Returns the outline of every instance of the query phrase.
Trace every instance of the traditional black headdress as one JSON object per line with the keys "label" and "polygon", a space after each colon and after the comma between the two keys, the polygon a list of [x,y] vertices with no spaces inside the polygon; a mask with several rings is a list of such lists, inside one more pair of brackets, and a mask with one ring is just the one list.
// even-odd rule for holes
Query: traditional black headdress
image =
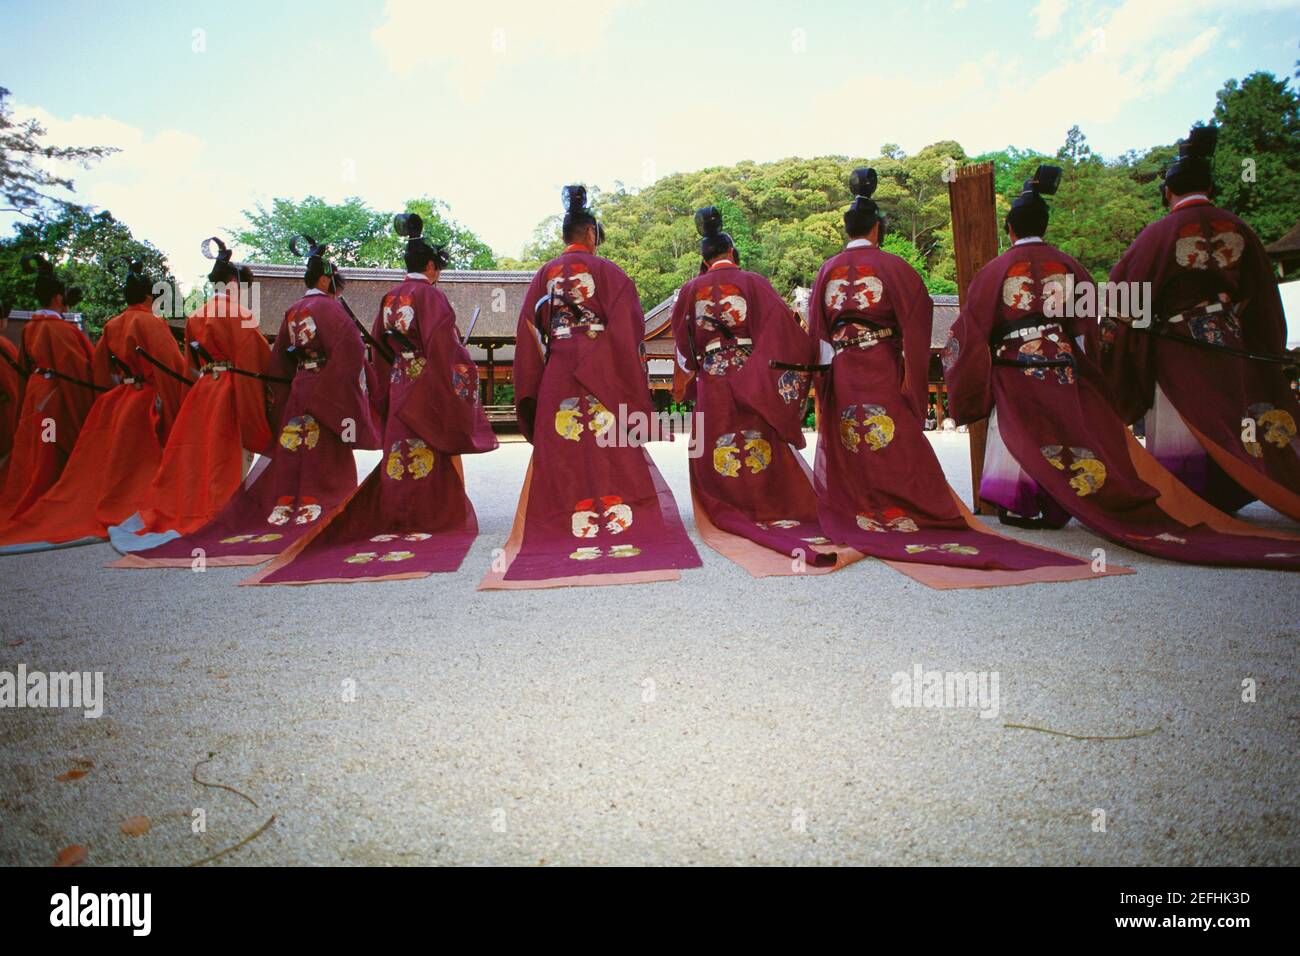
{"label": "traditional black headdress", "polygon": [[708,206],[696,210],[694,218],[696,229],[701,237],[700,254],[705,263],[734,249],[734,243],[730,235],[722,231],[722,212],[715,206]]}
{"label": "traditional black headdress", "polygon": [[408,272],[423,272],[430,262],[434,263],[439,271],[445,269],[451,259],[445,247],[432,245],[422,238],[423,230],[423,220],[417,213],[395,215],[393,224],[394,232],[399,236],[407,238],[405,253],[405,264]]}
{"label": "traditional black headdress", "polygon": [[1021,195],[1013,201],[1005,221],[1006,226],[1013,230],[1018,238],[1034,236],[1041,237],[1046,233],[1049,217],[1049,210],[1043,196],[1056,194],[1062,175],[1061,167],[1043,164],[1039,166],[1032,177],[1024,182]]}
{"label": "traditional black headdress", "polygon": [[20,260],[20,266],[26,274],[35,274],[34,294],[41,307],[48,307],[56,295],[62,295],[64,307],[69,310],[75,307],[82,299],[82,291],[74,286],[70,287],[58,277],[49,261],[42,256],[35,254],[25,254]]}
{"label": "traditional black headdress", "polygon": [[[344,288],[344,278],[332,263],[325,256],[327,246],[304,234],[290,239],[290,250],[295,256],[306,256],[306,272],[303,281],[308,288],[313,288],[321,277],[329,277],[332,291],[339,292]],[[307,246],[305,250],[299,247],[299,239]]]}
{"label": "traditional black headdress", "polygon": [[868,235],[875,224],[879,221],[880,227],[878,241],[883,241],[886,227],[885,217],[882,210],[871,198],[877,187],[878,177],[874,168],[861,168],[854,169],[849,178],[849,190],[855,197],[852,204],[844,213],[845,228],[850,237],[864,237]]}
{"label": "traditional black headdress", "polygon": [[123,256],[116,256],[108,262],[109,270],[123,282],[123,293],[126,304],[132,305],[143,301],[152,294],[153,284],[143,271],[144,267],[141,260],[130,260]]}
{"label": "traditional black headdress", "polygon": [[1214,153],[1217,146],[1218,126],[1199,126],[1191,129],[1187,138],[1179,142],[1179,157],[1166,171],[1163,181],[1162,194],[1167,189],[1169,193],[1180,195],[1201,192],[1212,195],[1214,190],[1212,170]]}
{"label": "traditional black headdress", "polygon": [[571,227],[578,226],[595,225],[597,233],[597,245],[603,243],[604,239],[603,227],[599,222],[595,215],[587,205],[587,191],[585,185],[566,185],[561,192],[566,211],[563,221],[563,228],[566,238]]}
{"label": "traditional black headdress", "polygon": [[204,240],[201,244],[201,251],[205,258],[214,260],[214,264],[208,276],[208,280],[213,283],[226,283],[238,281],[244,281],[241,276],[241,268],[232,262],[232,251],[218,237],[214,236]]}

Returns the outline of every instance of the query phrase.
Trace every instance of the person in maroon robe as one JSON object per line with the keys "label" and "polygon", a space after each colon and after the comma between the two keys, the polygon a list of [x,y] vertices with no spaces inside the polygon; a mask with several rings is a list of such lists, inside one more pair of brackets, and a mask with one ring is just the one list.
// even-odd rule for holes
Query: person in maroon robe
{"label": "person in maroon robe", "polygon": [[1038,548],[989,532],[963,508],[947,483],[922,424],[926,415],[933,302],[920,276],[902,259],[879,248],[884,217],[871,197],[877,181],[874,169],[857,169],[849,180],[855,200],[843,217],[850,240],[845,250],[824,263],[809,298],[809,326],[821,362],[830,367],[817,381],[819,433],[814,474],[823,532],[832,540],[866,554],[890,560],[990,572],[988,578],[971,574],[971,586],[1091,577],[1089,564],[1069,555]]}
{"label": "person in maroon robe", "polygon": [[406,278],[382,298],[371,336],[377,385],[371,396],[383,422],[382,461],[345,505],[246,583],[272,585],[415,578],[457,570],[477,534],[477,517],[465,490],[459,455],[492,451],[498,444],[478,397],[478,371],[458,333],[454,310],[436,282],[450,259],[445,248],[432,246],[422,238],[423,221],[415,214],[396,217],[395,230],[408,239],[405,252]]}
{"label": "person in maroon robe", "polygon": [[565,187],[564,252],[540,268],[527,291],[518,322],[513,373],[518,424],[534,449],[504,561],[484,578],[480,588],[543,587],[576,584],[609,584],[678,578],[678,569],[700,566],[700,558],[686,533],[670,490],[636,436],[638,422],[648,426],[654,412],[642,350],[644,319],[635,285],[614,263],[595,254],[603,231],[587,204],[584,186]]}
{"label": "person in maroon robe", "polygon": [[789,567],[834,566],[836,554],[820,550],[831,543],[821,532],[809,467],[797,450],[806,444],[802,429],[812,369],[812,347],[800,321],[763,276],[740,268],[734,242],[722,229],[721,211],[711,206],[696,211],[695,222],[701,237],[702,273],[681,287],[672,310],[672,330],[685,384],[679,397],[696,403],[689,470],[697,524],[705,541],[748,568],[744,552],[727,539],[737,536],[796,560]]}
{"label": "person in maroon robe", "polygon": [[[306,246],[305,295],[287,310],[272,351],[267,375],[274,439],[244,483],[215,518],[196,531],[154,547],[126,555],[111,566],[126,568],[189,566],[200,558],[211,566],[260,564],[282,552],[340,505],[358,486],[353,450],[380,447],[367,386],[365,346],[358,326],[337,298],[345,279],[325,256],[325,247],[304,236]],[[290,245],[299,255],[297,238]]]}
{"label": "person in maroon robe", "polygon": [[1129,548],[1166,559],[1200,564],[1300,569],[1300,539],[1270,537],[1213,509],[1170,475],[1135,441],[1114,409],[1109,388],[1096,361],[1097,326],[1090,316],[1068,316],[1067,299],[1092,286],[1090,275],[1075,259],[1043,241],[1049,212],[1042,194],[1054,192],[1061,170],[1044,166],[1028,181],[1005,221],[1012,248],[986,265],[972,280],[942,355],[951,412],[962,424],[990,417],[989,436],[979,496],[998,505],[1009,522],[1059,528],[1072,516],[1095,532]]}
{"label": "person in maroon robe", "polygon": [[1185,484],[1219,508],[1230,512],[1257,498],[1295,520],[1300,520],[1300,406],[1290,385],[1300,359],[1286,352],[1286,325],[1276,280],[1260,240],[1243,220],[1213,204],[1212,158],[1217,138],[1216,127],[1198,127],[1180,147],[1180,158],[1168,169],[1161,188],[1169,213],[1143,230],[1109,276],[1112,283],[1149,284],[1151,313],[1143,319],[1120,313],[1102,318],[1102,363],[1126,423],[1145,416],[1146,447]]}

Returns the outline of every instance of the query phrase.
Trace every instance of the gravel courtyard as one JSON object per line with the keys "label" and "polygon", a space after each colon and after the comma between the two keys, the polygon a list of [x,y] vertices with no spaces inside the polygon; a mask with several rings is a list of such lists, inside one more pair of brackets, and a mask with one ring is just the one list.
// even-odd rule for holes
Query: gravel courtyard
{"label": "gravel courtyard", "polygon": [[[459,573],[422,580],[296,588],[235,588],[248,569],[127,571],[102,568],[115,555],[106,544],[1,559],[0,671],[103,671],[104,716],[54,709],[0,709],[0,864],[48,865],[69,845],[86,847],[86,865],[185,864],[209,857],[274,823],[216,864],[1300,864],[1298,652],[1300,581],[1284,573],[1190,568],[1129,553],[1079,528],[1013,534],[1085,557],[1096,547],[1139,573],[1078,583],[935,592],[870,559],[828,576],[755,579],[700,543],[691,523],[684,443],[650,446],[685,512],[705,565],[672,584],[482,593],[473,589],[508,533],[529,447],[512,442],[464,464],[482,533]],[[924,671],[997,673],[997,714],[975,708],[896,707],[894,674]],[[932,435],[952,484],[969,500],[966,435]],[[1242,516],[1281,528],[1296,527],[1257,504]],[[1005,724],[1024,724],[1067,733],[1135,738],[1084,741]]]}

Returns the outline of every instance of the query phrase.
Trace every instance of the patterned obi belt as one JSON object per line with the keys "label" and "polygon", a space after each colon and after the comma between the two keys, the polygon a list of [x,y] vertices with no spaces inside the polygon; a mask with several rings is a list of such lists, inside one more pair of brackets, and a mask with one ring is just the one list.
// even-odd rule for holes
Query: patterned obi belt
{"label": "patterned obi belt", "polygon": [[298,370],[315,371],[322,368],[328,363],[325,356],[312,350],[301,350],[295,349],[290,352]]}
{"label": "patterned obi belt", "polygon": [[552,339],[566,339],[571,338],[574,332],[584,332],[588,338],[593,339],[605,329],[605,324],[597,322],[587,322],[578,324],[558,323],[552,332]]}
{"label": "patterned obi belt", "polygon": [[882,341],[893,338],[898,334],[895,328],[884,326],[862,316],[842,316],[833,323],[831,334],[831,343],[836,352],[851,348],[866,349],[874,347]]}
{"label": "patterned obi belt", "polygon": [[218,377],[220,372],[234,370],[233,362],[224,361],[214,361],[200,365],[198,373],[200,377],[205,374],[211,374],[214,379]]}
{"label": "patterned obi belt", "polygon": [[1068,335],[1059,322],[1047,319],[1041,315],[1034,315],[1018,321],[1003,324],[993,329],[992,344],[994,352],[993,365],[1020,367],[1027,376],[1046,381],[1047,369],[1052,369],[1053,380],[1063,384],[1074,384],[1075,378],[1076,358]]}
{"label": "patterned obi belt", "polygon": [[723,375],[732,370],[741,370],[753,349],[753,338],[738,338],[717,338],[704,345],[704,353],[699,362],[700,369],[708,375]]}
{"label": "patterned obi belt", "polygon": [[1242,337],[1242,331],[1238,316],[1238,306],[1225,295],[1221,295],[1218,302],[1203,303],[1178,313],[1165,316],[1157,315],[1154,325],[1186,329],[1188,336],[1197,341],[1216,346],[1239,343]]}

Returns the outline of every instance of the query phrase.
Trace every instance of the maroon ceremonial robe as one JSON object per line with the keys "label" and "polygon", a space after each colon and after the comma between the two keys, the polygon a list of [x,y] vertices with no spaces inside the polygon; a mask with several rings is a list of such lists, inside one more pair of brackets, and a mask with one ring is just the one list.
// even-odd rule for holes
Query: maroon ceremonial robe
{"label": "maroon ceremonial robe", "polygon": [[291,383],[272,385],[272,420],[277,439],[224,508],[198,531],[171,540],[160,546],[126,555],[111,566],[130,568],[192,565],[199,549],[208,565],[256,565],[280,553],[331,512],[358,486],[353,450],[378,448],[379,438],[374,426],[366,380],[364,343],[354,323],[336,299],[312,289],[287,311],[271,354],[268,375]]}
{"label": "maroon ceremonial robe", "polygon": [[[926,412],[933,303],[920,277],[905,261],[864,241],[856,241],[822,266],[809,298],[809,327],[823,361],[832,365],[818,383],[819,425],[815,478],[823,530],[829,537],[858,551],[892,561],[945,566],[992,573],[970,575],[968,587],[1093,577],[1089,562],[992,533],[962,508],[947,482],[922,426]],[[927,571],[913,574],[927,584]]]}
{"label": "maroon ceremonial robe", "polygon": [[623,425],[649,424],[653,409],[642,352],[644,319],[634,284],[616,265],[575,244],[539,270],[527,292],[518,322],[513,376],[519,425],[534,449],[505,556],[506,568],[488,573],[480,588],[543,587],[576,584],[610,584],[678,578],[677,569],[700,566],[700,559],[684,529],[673,496],[643,445],[624,440]]}
{"label": "maroon ceremonial robe", "polygon": [[[943,354],[951,414],[960,422],[976,421],[996,409],[997,434],[1024,478],[997,468],[985,474],[980,495],[1022,513],[1033,513],[1037,505],[1025,500],[1041,494],[1092,530],[1120,544],[1162,558],[1200,564],[1300,569],[1300,540],[1268,536],[1211,508],[1171,477],[1134,440],[1114,410],[1105,380],[1091,355],[1097,346],[1088,321],[1056,318],[1056,310],[1045,306],[1045,297],[1065,288],[1068,275],[1077,287],[1092,280],[1086,271],[1069,256],[1042,241],[1017,245],[985,266],[973,279]],[[1018,481],[1029,481],[1029,488],[1015,488]]]}
{"label": "maroon ceremonial robe", "polygon": [[1150,283],[1153,302],[1152,329],[1141,330],[1104,318],[1102,363],[1125,420],[1131,423],[1146,413],[1147,449],[1182,481],[1217,507],[1232,511],[1256,497],[1293,519],[1300,520],[1300,406],[1281,365],[1250,359],[1206,346],[1218,346],[1278,356],[1285,352],[1286,323],[1270,262],[1254,232],[1235,215],[1215,207],[1203,196],[1184,197],[1166,216],[1145,228],[1110,274],[1111,282]]}
{"label": "maroon ceremonial robe", "polygon": [[477,518],[465,490],[459,455],[492,451],[498,445],[478,398],[478,372],[458,333],[455,313],[445,295],[422,274],[411,274],[383,298],[373,326],[373,338],[394,352],[391,364],[381,353],[373,355],[377,384],[371,395],[384,423],[382,448],[385,456],[347,503],[245,584],[299,584],[427,577],[431,573],[456,571],[477,534]]}
{"label": "maroon ceremonial robe", "polygon": [[806,445],[802,429],[811,372],[771,367],[771,361],[808,366],[814,358],[806,331],[766,278],[720,259],[708,271],[682,286],[671,317],[678,363],[689,378],[681,397],[694,400],[693,443],[689,466],[697,527],[707,543],[757,575],[771,563],[748,561],[748,551],[733,539],[738,537],[794,559],[790,574],[807,566],[830,567],[838,563],[820,526],[810,468],[796,449]]}

